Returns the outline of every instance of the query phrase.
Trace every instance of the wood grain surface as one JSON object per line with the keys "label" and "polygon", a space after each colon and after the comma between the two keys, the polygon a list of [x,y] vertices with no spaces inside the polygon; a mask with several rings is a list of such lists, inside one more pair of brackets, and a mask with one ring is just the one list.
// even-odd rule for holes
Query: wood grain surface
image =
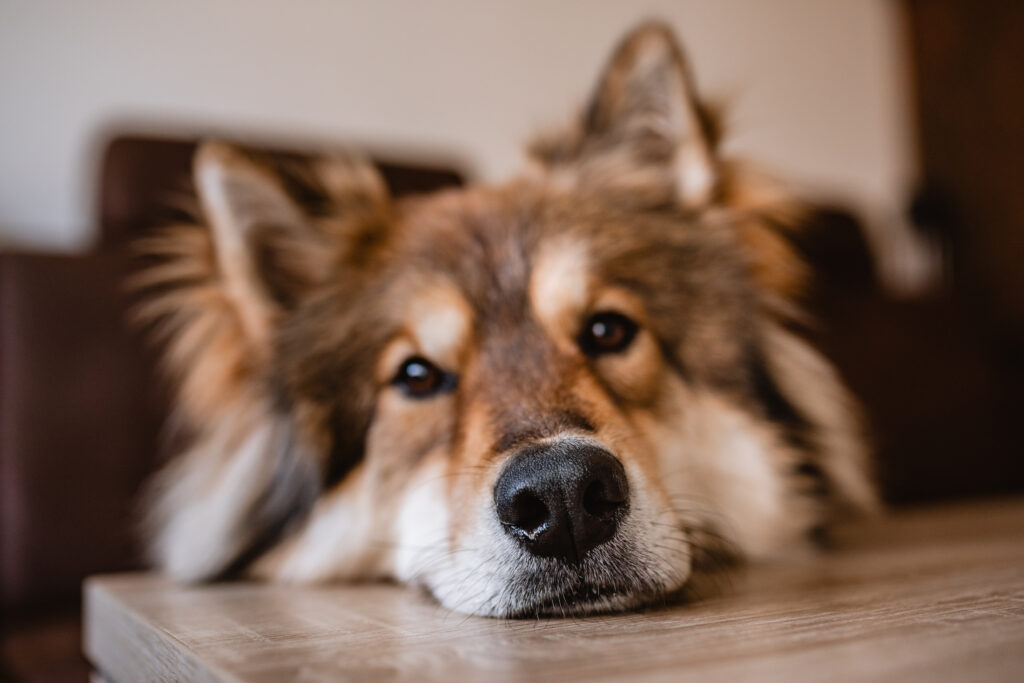
{"label": "wood grain surface", "polygon": [[92,578],[86,583],[85,651],[99,672],[112,683],[143,681],[252,681],[441,680],[448,681],[691,680],[712,681],[1001,681],[1024,680],[1024,500],[1002,500],[905,511],[838,531],[834,550],[749,567],[732,573],[718,594],[692,603],[634,613],[586,618],[512,621],[470,617],[448,612],[417,592],[389,585],[293,587],[239,583],[183,588],[150,574],[117,575]]}

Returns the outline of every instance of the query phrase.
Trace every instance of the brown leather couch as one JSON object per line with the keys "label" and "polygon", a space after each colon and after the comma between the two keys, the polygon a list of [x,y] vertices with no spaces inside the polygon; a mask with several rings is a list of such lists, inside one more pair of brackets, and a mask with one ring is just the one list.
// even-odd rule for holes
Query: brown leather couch
{"label": "brown leather couch", "polygon": [[[155,353],[126,322],[132,301],[123,283],[136,264],[130,245],[135,237],[164,219],[166,207],[186,184],[195,141],[120,136],[107,145],[98,170],[100,239],[90,252],[76,256],[17,252],[0,253],[0,607],[5,621],[0,676],[53,680],[82,679],[84,662],[78,657],[77,606],[82,578],[92,573],[123,570],[141,566],[135,526],[139,486],[156,465],[161,455],[161,426],[167,411],[167,390],[154,371]],[[462,175],[453,169],[380,161],[379,166],[394,194],[401,195],[462,183]],[[302,157],[302,152],[276,150],[278,157]]]}

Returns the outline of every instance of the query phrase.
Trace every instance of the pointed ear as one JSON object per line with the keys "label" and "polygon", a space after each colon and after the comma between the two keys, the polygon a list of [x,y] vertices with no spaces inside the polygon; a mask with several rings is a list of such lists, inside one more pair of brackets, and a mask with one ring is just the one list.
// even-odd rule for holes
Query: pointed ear
{"label": "pointed ear", "polygon": [[238,150],[220,142],[206,142],[198,149],[194,162],[194,179],[201,207],[211,233],[214,256],[224,292],[234,306],[249,341],[259,345],[267,340],[270,326],[277,315],[292,306],[325,272],[330,256],[330,246],[321,231],[287,191],[283,179],[266,164],[260,163]]}
{"label": "pointed ear", "polygon": [[138,250],[151,264],[132,277],[132,286],[145,296],[135,314],[140,323],[151,325],[166,342],[165,364],[179,378],[181,402],[198,425],[214,419],[251,391],[255,368],[265,368],[275,325],[313,289],[331,276],[352,245],[366,244],[368,232],[384,230],[389,219],[387,192],[373,165],[352,155],[301,162],[263,162],[221,142],[203,143],[194,157],[194,180],[200,212],[198,223],[172,226],[140,240]]}
{"label": "pointed ear", "polygon": [[619,44],[599,80],[597,88],[574,130],[567,134],[540,140],[531,147],[530,154],[548,171],[569,172],[569,176],[577,185],[601,191],[616,191],[642,201],[674,201],[689,207],[699,207],[708,203],[717,191],[718,175],[713,122],[697,98],[694,81],[682,50],[669,26],[649,22],[635,29]]}

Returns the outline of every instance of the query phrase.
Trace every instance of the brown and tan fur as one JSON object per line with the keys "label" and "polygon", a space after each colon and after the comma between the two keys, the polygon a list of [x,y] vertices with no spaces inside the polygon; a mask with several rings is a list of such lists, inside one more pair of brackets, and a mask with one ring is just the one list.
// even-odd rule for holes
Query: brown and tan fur
{"label": "brown and tan fur", "polygon": [[[180,380],[179,409],[195,433],[194,444],[161,474],[151,517],[156,564],[184,581],[240,574],[293,582],[387,578],[424,586],[445,605],[462,611],[499,616],[628,608],[684,588],[701,556],[724,552],[757,557],[791,547],[844,509],[870,509],[875,503],[853,405],[829,364],[790,330],[804,273],[782,235],[799,217],[799,207],[781,189],[718,154],[716,125],[699,101],[682,52],[666,27],[649,23],[632,32],[615,51],[590,104],[570,129],[533,144],[528,172],[502,185],[475,187],[396,203],[370,165],[349,157],[324,160],[297,180],[220,143],[202,146],[194,164],[202,224],[171,229],[146,246],[163,260],[143,275],[141,284],[158,291],[144,311],[168,338],[167,364]],[[503,533],[491,500],[503,463],[526,446],[595,443],[621,461],[629,481],[629,509],[614,537],[571,565],[527,554]],[[577,345],[584,320],[600,311],[616,311],[638,323],[635,340],[622,352],[590,357]],[[453,378],[450,386],[426,398],[413,398],[395,386],[396,371],[410,357],[424,357]],[[296,181],[320,199],[313,206],[292,199]]]}

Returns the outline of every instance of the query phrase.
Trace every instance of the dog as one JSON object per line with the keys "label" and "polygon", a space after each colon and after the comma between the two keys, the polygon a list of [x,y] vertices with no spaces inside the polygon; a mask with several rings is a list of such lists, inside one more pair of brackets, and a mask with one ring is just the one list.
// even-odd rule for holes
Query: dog
{"label": "dog", "polygon": [[801,546],[840,515],[875,508],[876,495],[857,407],[830,364],[802,338],[797,298],[807,277],[785,234],[800,221],[800,205],[778,184],[720,153],[718,119],[699,97],[683,52],[670,28],[655,22],[636,27],[615,49],[589,101],[570,126],[530,144],[527,169],[508,182],[394,201],[373,166],[349,154],[319,159],[300,172],[286,172],[221,142],[201,145],[193,163],[199,217],[150,238],[145,249],[159,260],[140,277],[152,293],[141,312],[166,337],[166,364],[178,379],[177,412],[192,434],[190,444],[157,475],[149,518],[153,560],[169,576],[188,583],[234,576],[284,582],[391,580],[424,588],[444,606],[461,612],[502,617],[584,614],[636,608],[683,593],[696,577],[729,557],[757,559]]}

